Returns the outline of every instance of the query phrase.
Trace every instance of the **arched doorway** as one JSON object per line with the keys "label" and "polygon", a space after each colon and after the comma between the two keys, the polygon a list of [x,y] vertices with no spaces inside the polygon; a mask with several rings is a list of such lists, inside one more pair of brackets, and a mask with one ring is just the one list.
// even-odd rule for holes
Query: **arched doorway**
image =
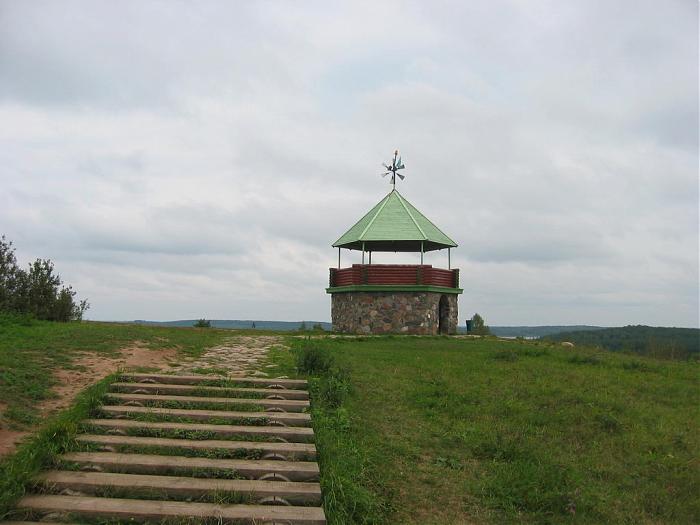
{"label": "arched doorway", "polygon": [[449,301],[447,295],[442,295],[440,298],[438,308],[438,333],[443,334],[449,334],[449,326],[450,308]]}

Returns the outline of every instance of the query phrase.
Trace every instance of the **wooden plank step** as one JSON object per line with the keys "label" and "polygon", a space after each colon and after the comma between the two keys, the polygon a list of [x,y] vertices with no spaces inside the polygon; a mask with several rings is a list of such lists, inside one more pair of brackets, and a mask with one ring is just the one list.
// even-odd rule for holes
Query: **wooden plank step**
{"label": "wooden plank step", "polygon": [[108,398],[120,400],[123,402],[133,401],[146,403],[151,402],[161,402],[165,401],[183,403],[199,404],[232,405],[248,405],[259,406],[267,408],[280,408],[288,412],[302,412],[309,407],[309,402],[302,400],[283,400],[261,399],[231,398],[207,397],[183,396],[136,394],[126,394],[109,392],[104,395]]}
{"label": "wooden plank step", "polygon": [[151,393],[181,395],[186,395],[190,393],[204,391],[221,394],[224,398],[227,393],[236,394],[259,394],[263,397],[274,395],[279,395],[286,399],[293,399],[304,400],[309,399],[309,395],[307,391],[303,390],[277,389],[263,388],[235,388],[189,385],[180,385],[149,383],[132,383],[119,382],[110,384],[110,387],[129,392],[140,390],[147,391]]}
{"label": "wooden plank step", "polygon": [[278,385],[290,389],[307,388],[308,384],[306,380],[296,379],[285,379],[250,377],[239,377],[208,375],[177,375],[146,373],[123,373],[119,376],[124,380],[140,382],[145,381],[153,381],[165,384],[199,384],[211,381],[223,381],[256,385],[265,387],[273,385]]}
{"label": "wooden plank step", "polygon": [[209,479],[178,476],[168,476],[114,473],[54,471],[39,474],[35,479],[42,484],[55,490],[68,489],[92,495],[107,488],[129,490],[129,497],[137,498],[140,492],[155,493],[162,497],[198,498],[209,495],[216,491],[237,494],[250,498],[250,502],[260,503],[262,499],[277,497],[282,498],[291,504],[300,505],[319,505],[321,501],[321,489],[318,483],[221,479]]}
{"label": "wooden plank step", "polygon": [[262,460],[218,459],[180,456],[171,456],[144,454],[126,454],[106,452],[70,452],[60,456],[61,460],[88,466],[96,466],[105,470],[112,471],[150,474],[165,474],[180,473],[187,470],[234,471],[237,475],[250,479],[258,479],[269,474],[274,474],[293,481],[313,481],[319,478],[319,468],[317,462]]}
{"label": "wooden plank step", "polygon": [[18,507],[39,512],[50,512],[67,513],[84,517],[98,517],[144,521],[159,521],[171,518],[198,519],[210,518],[225,523],[242,523],[260,525],[269,525],[288,522],[292,525],[325,525],[326,521],[323,508],[317,507],[250,505],[224,505],[205,503],[89,497],[45,495],[24,496],[19,502]]}
{"label": "wooden plank step", "polygon": [[177,418],[185,418],[204,421],[215,419],[234,422],[244,420],[267,420],[268,424],[282,423],[289,426],[311,426],[311,417],[309,413],[261,412],[228,411],[190,409],[175,409],[171,408],[103,405],[99,408],[103,413],[119,417],[131,414],[151,414],[161,416]]}
{"label": "wooden plank step", "polygon": [[264,456],[268,454],[277,454],[288,460],[316,460],[316,449],[313,444],[299,443],[254,442],[242,441],[208,440],[197,440],[124,436],[82,434],[77,436],[76,440],[80,442],[106,445],[111,446],[144,446],[170,448],[182,448],[192,450],[206,450],[235,451],[239,450],[258,451]]}
{"label": "wooden plank step", "polygon": [[306,427],[251,426],[231,425],[202,424],[157,422],[146,422],[116,419],[88,419],[82,423],[102,428],[123,430],[134,429],[142,429],[171,431],[206,432],[213,433],[221,437],[242,436],[256,436],[269,439],[280,438],[292,442],[304,442],[308,443],[314,441],[314,432],[312,428]]}

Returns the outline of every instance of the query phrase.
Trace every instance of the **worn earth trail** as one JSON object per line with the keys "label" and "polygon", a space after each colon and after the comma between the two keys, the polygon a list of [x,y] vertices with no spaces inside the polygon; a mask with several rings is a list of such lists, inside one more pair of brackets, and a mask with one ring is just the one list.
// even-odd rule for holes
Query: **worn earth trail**
{"label": "worn earth trail", "polygon": [[266,376],[276,365],[268,365],[264,372],[259,370],[261,364],[265,359],[269,350],[274,347],[288,348],[284,343],[284,338],[277,336],[234,336],[224,341],[221,345],[207,349],[199,358],[171,366],[170,371],[177,373],[187,373],[205,371],[212,369],[224,372],[229,375],[241,375],[248,374],[256,376]]}
{"label": "worn earth trail", "polygon": [[18,503],[17,518],[25,521],[74,522],[88,519],[114,522],[245,523],[260,525],[319,525],[327,523],[321,503],[319,476],[306,381],[273,376],[272,367],[260,370],[271,346],[285,347],[280,336],[237,336],[205,352],[200,358],[169,366],[168,373],[123,373],[110,387],[98,414],[83,423],[77,439],[78,450],[64,454],[55,468],[38,475],[34,491]]}

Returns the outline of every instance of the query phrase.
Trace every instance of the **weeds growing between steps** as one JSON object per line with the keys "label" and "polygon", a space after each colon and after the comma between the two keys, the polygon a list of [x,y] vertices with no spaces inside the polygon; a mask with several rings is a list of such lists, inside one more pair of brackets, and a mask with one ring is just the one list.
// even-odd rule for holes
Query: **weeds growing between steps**
{"label": "weeds growing between steps", "polygon": [[17,500],[24,495],[26,488],[32,484],[32,479],[39,471],[56,463],[59,455],[65,452],[77,449],[75,437],[80,427],[81,421],[94,415],[98,408],[109,384],[114,381],[116,376],[112,375],[91,386],[78,395],[72,407],[59,414],[38,431],[30,440],[21,445],[15,453],[0,462],[0,520],[6,517]]}

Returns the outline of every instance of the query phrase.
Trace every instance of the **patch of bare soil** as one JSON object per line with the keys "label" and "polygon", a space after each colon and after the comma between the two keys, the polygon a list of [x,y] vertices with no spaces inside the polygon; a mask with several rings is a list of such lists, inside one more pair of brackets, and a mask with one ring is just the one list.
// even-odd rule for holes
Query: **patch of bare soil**
{"label": "patch of bare soil", "polygon": [[0,457],[13,452],[18,444],[24,436],[28,435],[31,432],[25,431],[16,431],[5,429],[0,429]]}
{"label": "patch of bare soil", "polygon": [[60,369],[54,375],[57,383],[53,390],[57,397],[46,400],[40,404],[39,409],[44,416],[70,405],[77,394],[91,384],[120,369],[128,369],[141,367],[152,368],[163,368],[178,352],[174,349],[150,349],[141,342],[137,341],[130,346],[120,349],[117,356],[108,356],[90,353],[79,354],[72,363],[80,368],[72,370]]}
{"label": "patch of bare soil", "polygon": [[[155,368],[164,368],[176,355],[177,349],[149,349],[144,343],[137,341],[130,346],[117,350],[117,355],[104,355],[92,353],[82,353],[75,356],[72,363],[79,368],[70,370],[60,369],[55,372],[54,377],[57,383],[52,390],[56,397],[41,402],[38,408],[41,417],[46,417],[70,405],[78,393],[91,384],[120,369],[128,369],[140,367]],[[29,431],[16,431],[0,428],[0,457],[13,452],[21,438],[27,435]],[[0,417],[7,405],[0,404]]]}

